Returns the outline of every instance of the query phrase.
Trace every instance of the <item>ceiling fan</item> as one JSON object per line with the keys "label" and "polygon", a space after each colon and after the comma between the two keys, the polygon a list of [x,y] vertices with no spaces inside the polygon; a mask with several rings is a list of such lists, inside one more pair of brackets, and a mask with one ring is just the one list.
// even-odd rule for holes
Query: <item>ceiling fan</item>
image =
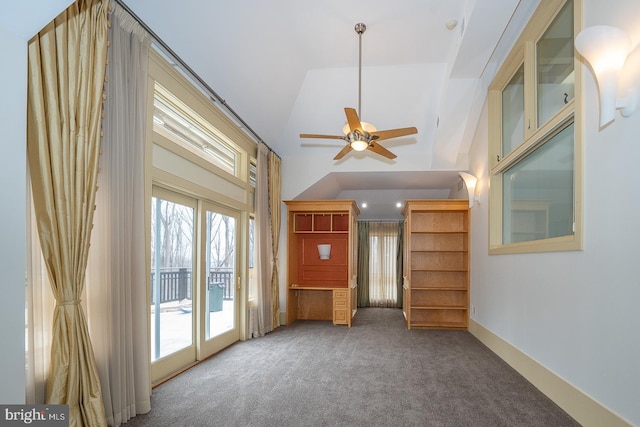
{"label": "ceiling fan", "polygon": [[360,121],[361,89],[362,59],[362,35],[366,30],[366,25],[362,23],[357,23],[354,28],[359,37],[358,102],[358,111],[348,107],[344,109],[346,114],[347,122],[343,129],[344,135],[300,134],[300,138],[337,139],[341,139],[347,142],[342,149],[334,158],[334,160],[339,160],[352,150],[359,151],[370,150],[389,159],[393,159],[397,156],[380,145],[379,141],[418,133],[417,129],[412,127],[378,131],[372,124]]}

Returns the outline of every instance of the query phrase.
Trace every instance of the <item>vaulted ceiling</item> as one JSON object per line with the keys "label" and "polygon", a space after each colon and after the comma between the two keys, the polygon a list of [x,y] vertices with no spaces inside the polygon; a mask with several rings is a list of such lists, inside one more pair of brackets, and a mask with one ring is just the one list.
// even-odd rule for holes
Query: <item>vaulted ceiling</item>
{"label": "vaulted ceiling", "polygon": [[[371,191],[398,190],[399,183],[410,182],[404,190],[435,189],[419,184],[425,182],[425,175],[410,177],[412,172],[467,170],[466,156],[486,97],[486,88],[495,71],[538,1],[500,0],[249,0],[195,0],[169,1],[121,0],[140,19],[247,123],[256,134],[283,158],[322,163],[326,173],[301,190],[309,197],[321,195],[323,181],[332,181],[334,196],[351,191]],[[353,27],[362,21],[368,27],[362,37],[362,84],[361,119],[373,123],[380,129],[416,126],[419,134],[381,142],[399,157],[389,162],[374,153],[351,153],[339,162],[332,161],[344,142],[333,140],[300,140],[299,133],[339,134],[345,122],[344,107],[358,108],[358,36]],[[397,172],[376,186],[349,173],[363,169],[380,173]],[[437,185],[455,185],[456,174],[447,174],[451,181]],[[355,166],[357,161],[367,167]]]}

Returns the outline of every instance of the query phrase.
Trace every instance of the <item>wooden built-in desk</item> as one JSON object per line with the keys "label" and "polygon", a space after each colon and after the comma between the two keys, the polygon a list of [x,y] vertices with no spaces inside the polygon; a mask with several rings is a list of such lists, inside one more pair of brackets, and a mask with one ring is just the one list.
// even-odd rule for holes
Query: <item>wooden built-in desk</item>
{"label": "wooden built-in desk", "polygon": [[350,301],[353,294],[355,302],[356,292],[356,288],[355,283],[351,288],[339,287],[329,288],[321,286],[299,286],[294,284],[288,288],[287,305],[288,324],[298,319],[309,320],[331,320],[334,325],[342,324],[350,326],[352,317],[356,312],[351,313]]}
{"label": "wooden built-in desk", "polygon": [[[357,308],[356,263],[357,251],[357,242],[356,217],[359,212],[353,200],[328,200],[324,201],[286,201],[288,209],[287,280],[287,325],[298,319],[313,320],[330,320],[335,324],[344,324],[350,327]],[[329,259],[320,257],[318,245],[331,245],[331,251]]]}

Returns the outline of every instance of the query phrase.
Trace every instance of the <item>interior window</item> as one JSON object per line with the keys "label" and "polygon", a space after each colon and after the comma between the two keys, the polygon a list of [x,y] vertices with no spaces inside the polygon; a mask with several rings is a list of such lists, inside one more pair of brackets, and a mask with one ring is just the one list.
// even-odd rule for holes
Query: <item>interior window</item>
{"label": "interior window", "polygon": [[574,4],[572,0],[551,0],[538,8],[491,85],[489,91],[490,147],[489,151],[490,177],[490,254],[582,249],[582,240],[580,195],[581,189],[581,135],[575,122],[582,120],[575,107],[574,24]]}
{"label": "interior window", "polygon": [[572,1],[566,3],[536,45],[538,126],[546,122],[574,97],[574,67],[573,20]]}
{"label": "interior window", "polygon": [[524,67],[522,64],[518,69],[503,91],[502,92],[502,153],[508,153],[524,141]]}
{"label": "interior window", "polygon": [[503,173],[503,243],[506,244],[538,240],[569,235],[573,233],[573,165],[574,125],[571,123],[553,136],[544,144]]}

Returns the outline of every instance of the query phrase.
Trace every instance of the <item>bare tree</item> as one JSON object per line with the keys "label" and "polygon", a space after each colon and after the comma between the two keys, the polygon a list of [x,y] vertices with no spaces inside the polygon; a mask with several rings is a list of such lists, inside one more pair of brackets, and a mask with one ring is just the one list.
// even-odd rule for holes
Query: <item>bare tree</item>
{"label": "bare tree", "polygon": [[210,253],[209,255],[210,265],[212,269],[233,268],[235,241],[235,218],[213,212],[209,212],[208,224],[209,228],[209,237]]}
{"label": "bare tree", "polygon": [[194,215],[193,208],[164,200],[160,200],[160,232],[158,237],[156,234],[156,219],[157,199],[154,198],[152,209],[153,210],[152,221],[152,248],[152,258],[155,259],[155,239],[160,237],[160,263],[163,268],[190,268],[192,264],[193,253]]}

